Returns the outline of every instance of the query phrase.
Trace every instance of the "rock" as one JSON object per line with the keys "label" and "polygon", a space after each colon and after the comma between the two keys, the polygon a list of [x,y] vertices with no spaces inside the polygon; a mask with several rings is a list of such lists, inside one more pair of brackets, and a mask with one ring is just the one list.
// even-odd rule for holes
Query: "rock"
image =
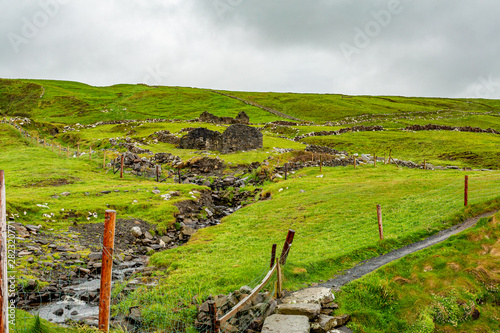
{"label": "rock", "polygon": [[133,236],[137,238],[138,238],[143,235],[142,234],[141,228],[136,226],[137,227],[132,227],[130,231]]}
{"label": "rock", "polygon": [[314,333],[323,333],[327,332],[336,327],[339,326],[338,323],[337,319],[334,317],[329,316],[320,314],[317,321],[311,325],[311,332]]}
{"label": "rock", "polygon": [[148,231],[144,232],[144,235],[146,239],[151,240],[154,238],[152,234]]}
{"label": "rock", "polygon": [[172,242],[173,239],[168,236],[162,236],[161,239],[165,244],[167,244],[171,242]]}
{"label": "rock", "polygon": [[51,198],[54,199],[59,199],[59,196],[57,195],[52,195]]}
{"label": "rock", "polygon": [[65,313],[64,312],[63,308],[60,308],[56,310],[52,313],[57,316],[61,316]]}
{"label": "rock", "polygon": [[263,327],[261,332],[264,333],[310,333],[310,326],[308,317],[304,316],[290,316],[278,314],[269,316],[265,319]]}
{"label": "rock", "polygon": [[252,288],[248,286],[243,286],[238,290],[243,294],[251,294],[252,290]]}
{"label": "rock", "polygon": [[305,289],[295,292],[291,295],[283,299],[283,304],[300,303],[310,303],[323,304],[327,304],[333,301],[334,297],[332,293],[330,288],[324,288],[321,287],[317,288],[309,288]]}
{"label": "rock", "polygon": [[68,196],[72,193],[68,192],[64,192],[59,195],[63,196]]}
{"label": "rock", "polygon": [[158,190],[153,190],[152,193],[158,195],[162,192]]}
{"label": "rock", "polygon": [[102,253],[98,252],[92,252],[94,253],[90,253],[88,257],[90,261],[91,260],[101,260],[102,258]]}
{"label": "rock", "polygon": [[185,236],[191,236],[195,234],[196,233],[196,229],[192,228],[188,226],[183,226],[181,229],[181,234]]}
{"label": "rock", "polygon": [[70,315],[74,316],[78,315],[78,311],[75,310],[71,312]]}
{"label": "rock", "polygon": [[293,304],[284,304],[278,305],[277,310],[277,314],[290,315],[298,315],[307,316],[311,321],[315,318],[320,314],[321,308],[320,304],[314,303],[297,303]]}
{"label": "rock", "polygon": [[28,231],[33,232],[38,232],[40,228],[38,226],[32,225],[26,225],[26,227],[25,227]]}

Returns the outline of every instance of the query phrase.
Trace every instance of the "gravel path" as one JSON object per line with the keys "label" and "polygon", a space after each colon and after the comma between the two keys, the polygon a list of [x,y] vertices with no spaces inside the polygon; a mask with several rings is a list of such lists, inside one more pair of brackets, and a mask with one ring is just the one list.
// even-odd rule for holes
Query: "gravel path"
{"label": "gravel path", "polygon": [[434,235],[421,241],[414,243],[380,256],[366,260],[361,262],[351,269],[345,271],[340,275],[321,284],[317,287],[339,288],[377,269],[386,264],[410,254],[441,242],[447,239],[451,236],[463,231],[475,225],[479,219],[490,216],[496,213],[496,211],[485,213],[478,216],[468,219],[462,223],[441,231]]}

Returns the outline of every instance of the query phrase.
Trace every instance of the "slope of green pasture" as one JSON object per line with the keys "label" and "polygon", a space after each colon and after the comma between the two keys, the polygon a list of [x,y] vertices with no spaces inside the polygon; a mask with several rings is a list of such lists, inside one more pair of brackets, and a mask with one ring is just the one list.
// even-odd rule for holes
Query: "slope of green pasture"
{"label": "slope of green pasture", "polygon": [[[422,238],[450,225],[452,221],[456,222],[468,214],[473,214],[491,207],[479,206],[471,207],[465,213],[463,207],[463,171],[426,171],[403,169],[388,165],[375,168],[367,166],[354,170],[350,167],[324,168],[321,178],[318,169],[305,169],[290,175],[289,180],[267,185],[263,190],[271,194],[271,198],[245,207],[223,220],[220,225],[198,231],[185,246],[153,255],[150,263],[167,269],[168,275],[162,284],[148,292],[138,291],[119,307],[123,310],[134,304],[144,304],[145,311],[156,306],[164,292],[181,288],[206,294],[224,293],[236,289],[263,274],[268,266],[270,248],[273,243],[282,244],[288,229],[294,229],[296,234],[291,253],[285,269],[285,289],[295,289],[305,284],[330,278],[337,272],[360,261]],[[469,172],[471,187],[470,201],[477,204],[497,198],[493,205],[499,206],[500,172],[489,173]],[[379,242],[375,207],[377,203],[383,206],[385,241]],[[151,295],[158,295],[153,303],[150,299]]]}
{"label": "slope of green pasture", "polygon": [[391,115],[395,117],[402,113],[413,113],[417,112],[432,113],[443,110],[455,110],[481,112],[500,112],[500,100],[466,99],[433,98],[417,97],[381,96],[349,96],[334,94],[310,94],[259,92],[227,92],[228,94],[256,102],[262,105],[273,108],[286,114],[305,120],[319,122],[340,120],[349,117],[355,117],[363,115]]}
{"label": "slope of green pasture", "polygon": [[11,80],[1,79],[0,84],[0,111],[7,115],[29,116],[40,121],[63,123],[80,123],[85,124],[100,121],[131,119],[162,118],[179,119],[195,119],[205,110],[220,116],[228,116],[235,117],[239,112],[244,111],[248,114],[251,122],[264,122],[277,120],[281,118],[266,111],[203,89],[189,88],[121,84],[108,87],[95,87],[76,82],[47,80]]}
{"label": "slope of green pasture", "polygon": [[382,132],[363,132],[347,133],[336,136],[323,136],[306,138],[301,141],[311,144],[323,145],[353,153],[369,153],[387,157],[392,149],[392,157],[402,160],[411,160],[417,163],[422,163],[425,158],[427,162],[437,165],[455,165],[461,167],[485,168],[500,169],[500,135],[484,133],[478,133],[443,131],[425,131],[411,132],[396,130],[390,130]]}
{"label": "slope of green pasture", "polygon": [[407,256],[380,269],[344,287],[337,297],[340,308],[337,313],[350,313],[353,319],[349,325],[356,332],[477,332],[500,332],[500,294],[498,286],[500,282],[500,273],[497,269],[500,265],[500,214],[496,214],[496,220],[483,219],[473,228],[454,236],[442,243]]}

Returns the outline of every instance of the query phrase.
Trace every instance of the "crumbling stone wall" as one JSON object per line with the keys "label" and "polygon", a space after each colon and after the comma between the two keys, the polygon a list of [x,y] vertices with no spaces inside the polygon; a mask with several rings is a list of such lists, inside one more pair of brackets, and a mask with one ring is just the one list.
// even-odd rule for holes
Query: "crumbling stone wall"
{"label": "crumbling stone wall", "polygon": [[219,117],[212,114],[206,111],[199,116],[198,120],[201,122],[213,123],[218,124],[249,124],[249,118],[247,114],[243,111],[239,113],[236,117],[237,118],[225,117]]}
{"label": "crumbling stone wall", "polygon": [[198,128],[191,131],[180,139],[180,143],[179,148],[184,149],[193,149],[219,151],[222,153],[227,153],[239,151],[244,151],[262,148],[263,146],[263,135],[258,129],[250,127],[246,125],[239,124],[235,124],[228,127],[223,134],[203,128]]}
{"label": "crumbling stone wall", "polygon": [[189,134],[183,136],[180,140],[179,148],[184,149],[212,150],[221,150],[222,144],[222,135],[218,132],[209,130],[205,128],[197,128],[187,133]]}

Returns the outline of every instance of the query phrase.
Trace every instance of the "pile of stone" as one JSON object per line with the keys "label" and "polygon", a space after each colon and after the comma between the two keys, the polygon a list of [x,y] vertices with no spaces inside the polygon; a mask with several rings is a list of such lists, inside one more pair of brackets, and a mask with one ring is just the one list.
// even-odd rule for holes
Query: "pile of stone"
{"label": "pile of stone", "polygon": [[[317,154],[323,154],[334,155],[341,154],[341,152],[340,152],[335,149],[324,146],[314,145],[308,145],[305,150],[307,152],[309,152]],[[346,154],[344,151],[343,154]]]}
{"label": "pile of stone", "polygon": [[321,136],[340,135],[349,132],[375,131],[383,131],[384,129],[383,127],[378,125],[372,126],[364,126],[360,125],[362,126],[355,126],[348,128],[343,128],[339,130],[335,131],[327,131],[313,132],[298,136],[294,138],[295,141],[299,141],[303,139],[308,137]]}
{"label": "pile of stone", "polygon": [[151,151],[147,149],[145,149],[138,147],[134,144],[125,142],[122,142],[117,144],[119,145],[117,146],[126,148],[128,151],[134,154],[151,154]]}
{"label": "pile of stone", "polygon": [[168,164],[174,166],[178,165],[182,162],[181,158],[179,156],[173,155],[170,153],[157,153],[152,157],[151,161],[158,164]]}
{"label": "pile of stone", "polygon": [[149,136],[150,139],[153,139],[153,142],[156,143],[160,142],[177,145],[180,143],[180,138],[171,133],[167,130],[162,130],[164,131],[159,131],[154,133]]}
{"label": "pile of stone", "polygon": [[[275,312],[277,304],[276,300],[272,300],[272,295],[266,292],[258,294],[253,301],[244,307],[225,324],[221,328],[222,331],[227,333],[246,332],[258,332],[262,329],[265,318]],[[210,296],[198,309],[198,314],[195,323],[195,325],[199,332],[212,332],[212,318],[210,314],[210,307],[214,305],[217,310],[217,317],[221,317],[252,292],[251,288],[247,286],[243,286],[238,290],[236,290],[228,295],[220,295],[213,297]]]}
{"label": "pile of stone", "polygon": [[222,134],[218,132],[209,130],[205,128],[198,128],[191,131],[180,139],[179,149],[192,149],[218,151],[222,153],[229,153],[239,151],[245,151],[262,148],[263,146],[263,135],[258,129],[240,124],[236,124],[228,127]]}
{"label": "pile of stone", "polygon": [[342,331],[338,330],[349,321],[350,316],[345,314],[337,316],[332,315],[338,306],[334,301],[334,297],[330,288],[309,288],[294,293],[290,296],[283,299],[282,304],[277,306],[276,313],[266,318],[261,332],[266,333],[309,333],[307,332],[317,333],[351,332],[348,328],[342,327]]}
{"label": "pile of stone", "polygon": [[419,131],[440,130],[453,131],[466,132],[481,133],[485,133],[500,134],[500,132],[495,130],[491,128],[486,129],[482,129],[478,127],[471,127],[469,126],[459,127],[442,125],[429,124],[425,125],[414,125],[408,126],[403,130],[410,131]]}
{"label": "pile of stone", "polygon": [[249,124],[249,118],[247,114],[243,111],[238,114],[235,118],[227,117],[219,117],[212,114],[206,111],[205,111],[199,116],[198,121],[207,123],[222,124]]}
{"label": "pile of stone", "polygon": [[222,172],[224,167],[224,161],[219,158],[212,158],[204,156],[202,157],[195,157],[185,161],[179,164],[178,166],[183,169],[188,169],[192,172],[197,173],[207,173]]}

